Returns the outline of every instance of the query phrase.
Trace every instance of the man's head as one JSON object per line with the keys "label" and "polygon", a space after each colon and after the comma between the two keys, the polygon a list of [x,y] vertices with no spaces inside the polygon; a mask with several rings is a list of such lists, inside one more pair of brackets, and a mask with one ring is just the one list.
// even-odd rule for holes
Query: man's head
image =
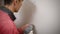
{"label": "man's head", "polygon": [[4,0],[4,5],[9,7],[7,7],[7,8],[11,7],[9,8],[15,12],[17,12],[21,6],[22,5],[22,1],[24,0]]}

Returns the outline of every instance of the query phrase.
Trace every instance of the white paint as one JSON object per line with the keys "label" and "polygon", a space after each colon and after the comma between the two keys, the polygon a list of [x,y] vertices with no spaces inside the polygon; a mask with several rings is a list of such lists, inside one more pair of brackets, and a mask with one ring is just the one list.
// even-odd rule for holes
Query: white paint
{"label": "white paint", "polygon": [[[25,0],[23,3],[23,5],[20,11],[21,12],[19,12],[16,14],[15,14],[17,18],[17,20],[15,22],[18,27],[22,25],[22,24],[29,23],[34,24],[36,29],[36,33],[39,34],[59,34],[59,14],[58,7],[59,1],[57,0]],[[32,17],[31,18],[31,16],[32,16]],[[30,18],[30,19],[29,20],[29,18]]]}

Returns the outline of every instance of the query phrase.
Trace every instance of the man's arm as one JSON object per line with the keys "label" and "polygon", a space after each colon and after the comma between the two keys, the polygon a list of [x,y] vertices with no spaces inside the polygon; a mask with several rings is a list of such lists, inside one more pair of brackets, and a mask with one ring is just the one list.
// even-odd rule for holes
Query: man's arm
{"label": "man's arm", "polygon": [[19,34],[19,32],[14,24],[14,23],[7,14],[2,11],[0,11],[0,34]]}
{"label": "man's arm", "polygon": [[24,34],[24,30],[28,27],[29,27],[29,24],[26,24],[24,25],[19,28],[18,27],[18,31],[21,33],[19,34]]}

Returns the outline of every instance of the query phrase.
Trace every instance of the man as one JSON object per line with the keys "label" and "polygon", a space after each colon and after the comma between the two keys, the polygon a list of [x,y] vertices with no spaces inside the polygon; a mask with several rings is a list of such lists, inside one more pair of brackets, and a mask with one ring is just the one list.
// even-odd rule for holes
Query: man
{"label": "man", "polygon": [[0,6],[0,34],[24,34],[24,30],[27,26],[28,28],[28,24],[24,26],[20,27],[22,28],[17,29],[13,21],[16,19],[13,13],[13,12],[17,12],[20,7],[21,7],[23,0],[4,0],[4,6]]}

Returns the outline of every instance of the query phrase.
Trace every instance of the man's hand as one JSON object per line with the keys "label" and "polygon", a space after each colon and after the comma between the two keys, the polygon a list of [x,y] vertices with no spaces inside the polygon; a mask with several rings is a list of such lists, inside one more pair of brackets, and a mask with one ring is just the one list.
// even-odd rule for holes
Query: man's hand
{"label": "man's hand", "polygon": [[29,25],[30,24],[28,24],[24,25],[20,28],[24,31]]}

